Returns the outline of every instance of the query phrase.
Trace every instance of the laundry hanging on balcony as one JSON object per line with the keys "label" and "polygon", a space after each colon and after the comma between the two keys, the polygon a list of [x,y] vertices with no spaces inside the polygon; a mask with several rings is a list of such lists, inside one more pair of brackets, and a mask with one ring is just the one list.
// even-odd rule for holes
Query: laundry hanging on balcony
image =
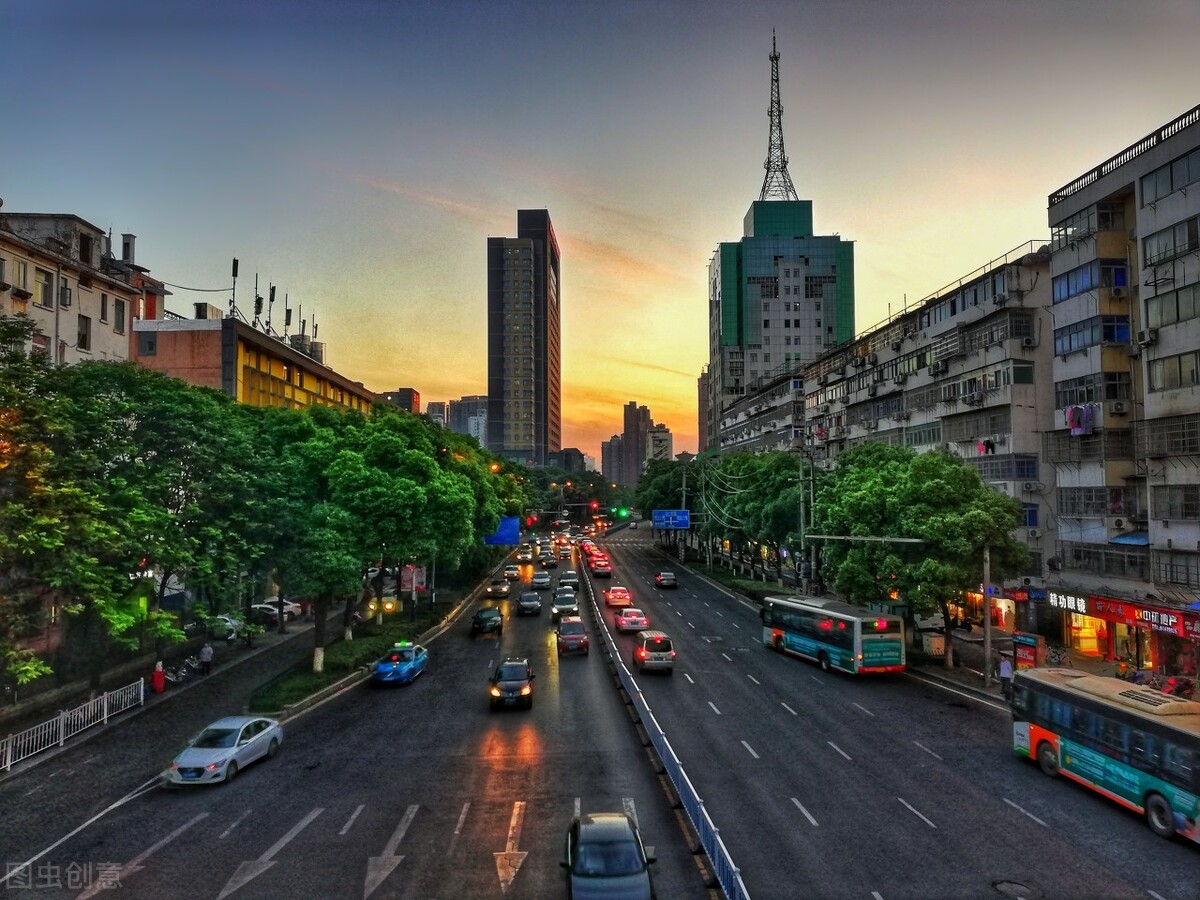
{"label": "laundry hanging on balcony", "polygon": [[1066,411],[1066,422],[1069,433],[1073,436],[1087,435],[1093,433],[1093,408],[1089,405],[1083,406],[1078,405],[1069,407]]}

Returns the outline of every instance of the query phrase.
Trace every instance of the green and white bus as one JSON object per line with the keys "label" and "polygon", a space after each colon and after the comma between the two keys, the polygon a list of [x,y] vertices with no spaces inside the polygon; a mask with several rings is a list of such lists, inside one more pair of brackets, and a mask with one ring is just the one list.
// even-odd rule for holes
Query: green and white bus
{"label": "green and white bus", "polygon": [[1072,669],[1051,668],[1018,670],[1013,685],[1013,748],[1018,754],[1036,760],[1044,773],[1053,777],[1061,774],[1144,816],[1151,830],[1165,838],[1177,833],[1200,843],[1200,703],[1112,677],[1091,675]]}
{"label": "green and white bus", "polygon": [[907,668],[903,618],[893,615],[875,612],[834,599],[806,597],[767,597],[761,611],[764,647],[815,661],[826,671],[837,669],[851,674],[901,672]]}

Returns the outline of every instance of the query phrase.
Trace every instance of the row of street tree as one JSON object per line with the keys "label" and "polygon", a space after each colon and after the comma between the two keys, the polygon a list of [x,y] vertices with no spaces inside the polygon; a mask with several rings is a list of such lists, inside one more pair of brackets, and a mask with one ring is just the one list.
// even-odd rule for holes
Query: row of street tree
{"label": "row of street tree", "polygon": [[312,599],[316,613],[314,669],[321,670],[327,612],[337,599],[357,599],[366,567],[435,563],[448,568],[482,562],[489,554],[482,537],[494,533],[502,515],[519,515],[528,505],[524,482],[507,464],[484,453],[473,439],[446,431],[424,419],[379,403],[369,417],[315,406],[302,410],[249,408],[216,391],[199,388],[128,363],[99,362],[63,367],[20,351],[33,326],[24,317],[0,318],[0,648],[4,676],[22,683],[50,672],[50,663],[22,646],[22,640],[41,626],[48,606],[62,611],[66,657],[74,670],[98,675],[111,645],[163,647],[182,638],[177,617],[161,608],[169,584],[182,584],[213,611],[237,608],[265,586],[276,585],[282,594]]}
{"label": "row of street tree", "polygon": [[[831,586],[838,594],[868,606],[901,601],[919,616],[941,611],[948,631],[953,618],[948,605],[960,602],[965,591],[978,590],[984,579],[983,564],[986,547],[992,584],[1023,572],[1028,560],[1027,550],[1012,536],[1022,517],[1020,504],[988,487],[974,467],[949,451],[921,452],[879,442],[866,442],[841,453],[833,470],[818,469],[805,456],[784,452],[704,456],[685,462],[652,462],[639,482],[636,502],[648,518],[653,509],[690,509],[693,533],[706,543],[727,542],[734,555],[745,555],[753,565],[772,565],[781,578],[786,556],[799,574]],[[819,550],[819,565],[811,573],[806,567],[813,547]]]}

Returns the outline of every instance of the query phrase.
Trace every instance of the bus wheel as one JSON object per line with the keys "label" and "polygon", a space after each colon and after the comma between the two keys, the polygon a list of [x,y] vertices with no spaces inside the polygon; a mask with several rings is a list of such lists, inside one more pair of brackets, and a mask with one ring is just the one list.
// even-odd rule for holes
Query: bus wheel
{"label": "bus wheel", "polygon": [[785,652],[785,644],[783,636],[781,635],[775,637],[773,648],[776,652],[781,653]]}
{"label": "bus wheel", "polygon": [[829,672],[831,668],[829,657],[825,652],[820,652],[818,659],[820,667],[824,672]]}
{"label": "bus wheel", "polygon": [[1052,745],[1048,742],[1044,742],[1039,745],[1037,756],[1038,763],[1043,773],[1051,777],[1056,777],[1059,771],[1059,765],[1056,753]]}
{"label": "bus wheel", "polygon": [[1147,797],[1145,805],[1145,813],[1148,825],[1155,834],[1164,838],[1171,838],[1176,832],[1173,813],[1169,803],[1161,794],[1153,793]]}

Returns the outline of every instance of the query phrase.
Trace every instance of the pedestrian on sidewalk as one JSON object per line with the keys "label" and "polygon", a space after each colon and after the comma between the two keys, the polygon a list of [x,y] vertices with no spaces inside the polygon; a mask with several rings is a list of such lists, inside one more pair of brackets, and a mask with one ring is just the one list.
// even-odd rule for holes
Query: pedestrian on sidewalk
{"label": "pedestrian on sidewalk", "polygon": [[213,655],[213,648],[207,640],[199,651],[199,657],[201,664],[201,674],[206,675],[210,674],[212,665]]}
{"label": "pedestrian on sidewalk", "polygon": [[1002,654],[1000,659],[999,668],[999,675],[1002,693],[1006,700],[1011,699],[1011,690],[1013,675],[1013,666],[1011,658],[1006,654]]}

